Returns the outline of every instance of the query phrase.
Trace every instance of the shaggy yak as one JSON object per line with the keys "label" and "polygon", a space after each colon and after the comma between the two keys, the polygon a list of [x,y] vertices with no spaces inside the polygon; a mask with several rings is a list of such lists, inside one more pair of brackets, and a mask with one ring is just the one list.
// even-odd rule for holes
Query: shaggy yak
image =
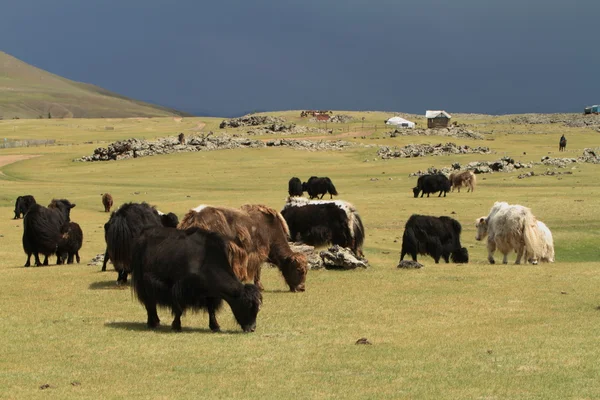
{"label": "shaggy yak", "polygon": [[71,204],[67,199],[55,200],[54,198],[47,208],[38,204],[33,204],[25,215],[23,224],[24,230],[22,242],[24,251],[27,255],[27,260],[24,266],[29,268],[31,255],[34,254],[36,267],[42,265],[39,258],[39,252],[45,256],[43,265],[48,265],[48,256],[56,253],[57,248],[62,236],[61,229],[65,223],[70,222],[70,211],[77,204]]}
{"label": "shaggy yak", "polygon": [[468,192],[473,192],[476,184],[476,178],[475,174],[471,171],[463,171],[461,172],[454,172],[449,175],[449,179],[451,183],[452,187],[451,191],[453,192],[456,187],[459,193],[462,186],[468,186]]}
{"label": "shaggy yak", "polygon": [[35,198],[31,195],[26,195],[22,196],[18,196],[15,203],[15,209],[14,211],[15,215],[13,219],[18,219],[25,215],[29,209],[32,205],[36,204]]}
{"label": "shaggy yak", "polygon": [[564,151],[566,150],[567,140],[564,135],[562,135],[559,141],[559,151]]}
{"label": "shaggy yak", "polygon": [[180,133],[179,132],[178,139],[179,144],[184,145],[186,144],[186,141],[184,133]]}
{"label": "shaggy yak", "polygon": [[430,193],[434,193],[439,192],[438,198],[443,194],[445,198],[447,192],[451,191],[451,182],[445,175],[441,174],[433,174],[429,175],[424,175],[418,178],[417,186],[412,189],[414,197],[417,198],[420,192],[422,198],[425,193],[429,197]]}
{"label": "shaggy yak", "polygon": [[324,200],[313,201],[300,197],[289,197],[281,213],[286,220],[292,241],[299,241],[309,245],[318,246],[330,243],[351,249],[359,257],[363,256],[362,248],[365,236],[365,231],[359,214],[353,205],[342,200],[330,201]]}
{"label": "shaggy yak", "polygon": [[428,255],[434,258],[436,265],[442,257],[447,264],[451,260],[456,263],[468,263],[468,250],[460,245],[460,236],[462,228],[459,222],[449,217],[445,216],[438,217],[419,215],[414,214],[410,217],[405,226],[400,260],[403,260],[406,254],[410,254],[414,262],[417,261],[417,254]]}
{"label": "shaggy yak", "polygon": [[326,177],[321,177],[311,176],[307,182],[302,183],[302,190],[307,192],[311,200],[318,197],[319,193],[321,195],[320,199],[322,199],[325,194],[329,193],[331,200],[333,195],[338,195],[338,193],[330,178]]}
{"label": "shaggy yak", "polygon": [[230,262],[237,277],[242,281],[252,280],[259,289],[264,289],[260,280],[261,264],[265,262],[275,264],[281,272],[291,292],[305,291],[305,282],[307,270],[307,258],[301,253],[296,253],[291,250],[288,243],[289,230],[283,217],[277,211],[263,205],[244,205],[239,209],[201,205],[186,214],[179,225],[178,229],[185,229],[196,227],[218,233],[229,239],[228,248],[228,254]]}
{"label": "shaggy yak", "polygon": [[289,180],[288,186],[288,190],[289,196],[302,196],[303,194],[303,185],[300,179],[296,177],[294,177]]}
{"label": "shaggy yak", "polygon": [[110,193],[105,193],[103,194],[102,195],[102,203],[106,212],[110,212],[110,210],[113,205],[113,198]]}
{"label": "shaggy yak", "polygon": [[107,245],[103,264],[102,271],[106,271],[106,264],[110,258],[118,275],[117,284],[123,284],[127,282],[127,277],[131,270],[130,266],[131,262],[133,245],[143,228],[147,226],[163,226],[176,227],[178,222],[177,216],[173,213],[165,214],[161,213],[147,203],[128,203],[124,204],[117,210],[112,213],[108,221],[104,226],[105,234],[105,240]]}
{"label": "shaggy yak", "polygon": [[61,237],[56,249],[57,259],[57,264],[63,264],[67,261],[67,264],[72,264],[75,256],[77,263],[80,263],[80,257],[78,251],[81,249],[83,241],[83,233],[79,224],[72,222],[68,222],[61,227]]}
{"label": "shaggy yak", "polygon": [[157,312],[157,305],[170,308],[174,316],[171,329],[181,332],[181,317],[187,309],[197,310],[206,309],[209,315],[209,328],[215,332],[220,330],[215,314],[224,300],[229,304],[238,323],[245,332],[254,332],[256,325],[256,318],[262,303],[262,295],[255,285],[241,283],[229,262],[227,240],[215,233],[193,228],[184,231],[160,226],[154,226],[143,229],[134,246],[132,261],[133,287],[138,298],[147,310],[147,324],[149,328],[156,328],[160,322]]}
{"label": "shaggy yak", "polygon": [[481,241],[487,236],[488,259],[491,264],[495,263],[493,255],[497,248],[503,255],[503,263],[507,264],[508,253],[514,250],[517,254],[516,264],[520,264],[521,258],[525,253],[525,260],[537,265],[538,261],[549,259],[546,235],[538,226],[538,222],[529,208],[519,205],[510,205],[505,202],[496,202],[490,211],[488,216],[477,219],[476,224],[477,233],[476,240]]}

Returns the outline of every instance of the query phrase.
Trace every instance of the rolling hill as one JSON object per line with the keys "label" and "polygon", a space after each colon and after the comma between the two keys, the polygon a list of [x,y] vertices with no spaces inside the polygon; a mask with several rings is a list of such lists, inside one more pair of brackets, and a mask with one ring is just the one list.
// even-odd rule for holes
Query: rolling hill
{"label": "rolling hill", "polygon": [[144,117],[190,116],[190,114],[125,97],[94,85],[72,81],[30,65],[18,59],[0,51],[0,117],[5,119],[16,118],[48,118],[49,114],[55,118]]}

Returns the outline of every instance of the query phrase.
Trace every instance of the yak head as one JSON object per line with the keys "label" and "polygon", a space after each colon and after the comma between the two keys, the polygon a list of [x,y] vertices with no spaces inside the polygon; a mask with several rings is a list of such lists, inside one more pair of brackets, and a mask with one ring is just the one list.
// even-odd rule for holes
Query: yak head
{"label": "yak head", "polygon": [[418,187],[414,187],[412,190],[415,198],[417,198],[420,192],[421,191],[419,187],[417,186]]}
{"label": "yak head", "polygon": [[475,239],[479,241],[483,240],[487,235],[488,233],[488,224],[487,217],[481,217],[476,220],[475,228],[476,226],[477,231]]}
{"label": "yak head", "polygon": [[463,247],[458,250],[451,253],[451,260],[455,263],[468,263],[468,252],[467,248]]}
{"label": "yak head", "polygon": [[59,210],[63,215],[66,219],[66,221],[70,221],[70,210],[76,206],[76,204],[72,203],[68,200],[64,199],[53,199],[48,206],[48,208],[55,209]]}
{"label": "yak head", "polygon": [[258,287],[252,284],[245,284],[241,292],[239,297],[232,301],[228,301],[231,307],[237,322],[238,322],[244,332],[254,332],[256,328],[256,318],[262,304],[262,295]]}
{"label": "yak head", "polygon": [[179,221],[177,215],[171,212],[167,214],[161,214],[160,216],[162,225],[166,227],[168,227],[177,228]]}
{"label": "yak head", "polygon": [[280,268],[286,282],[289,287],[291,292],[301,292],[305,291],[305,282],[308,268],[307,265],[308,264],[306,256],[301,253],[294,253],[284,259]]}

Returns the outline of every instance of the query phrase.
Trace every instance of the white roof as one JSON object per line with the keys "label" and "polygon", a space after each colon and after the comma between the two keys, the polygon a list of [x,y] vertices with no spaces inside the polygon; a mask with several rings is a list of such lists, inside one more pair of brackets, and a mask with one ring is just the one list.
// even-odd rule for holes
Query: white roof
{"label": "white roof", "polygon": [[386,124],[391,125],[400,125],[405,124],[409,126],[410,127],[414,127],[415,123],[398,116],[395,117],[389,118],[386,122]]}
{"label": "white roof", "polygon": [[427,110],[426,113],[426,118],[428,118],[445,117],[450,119],[451,117],[451,115],[446,112],[442,110]]}

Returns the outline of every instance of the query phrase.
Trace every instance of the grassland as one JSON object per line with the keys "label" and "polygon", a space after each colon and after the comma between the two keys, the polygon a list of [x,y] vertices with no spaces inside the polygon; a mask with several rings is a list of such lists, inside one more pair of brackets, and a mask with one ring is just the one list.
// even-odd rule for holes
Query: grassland
{"label": "grassland", "polygon": [[[577,157],[585,147],[597,147],[597,133],[590,129],[568,128],[557,125],[512,125],[500,117],[464,116],[471,129],[490,133],[486,141],[454,139],[454,143],[490,146],[497,154],[388,160],[377,160],[375,147],[338,152],[313,152],[269,148],[177,154],[103,163],[76,163],[71,161],[111,141],[134,136],[147,138],[217,129],[218,119],[152,119],[0,121],[0,137],[58,140],[58,146],[0,150],[0,154],[42,155],[1,167],[0,225],[0,399],[60,398],[224,398],[497,399],[597,399],[600,392],[599,308],[600,304],[598,249],[600,226],[596,206],[600,190],[599,165],[577,164],[570,175],[517,179],[517,174],[480,175],[476,191],[414,200],[410,190],[416,180],[407,176],[418,169],[509,156],[522,161],[538,161],[544,155],[558,156],[558,137],[564,132],[569,141],[566,157]],[[264,304],[255,334],[242,334],[227,306],[217,315],[226,333],[210,334],[206,314],[186,314],[182,334],[171,333],[167,325],[154,332],[145,328],[145,312],[128,288],[115,287],[116,273],[83,264],[25,269],[21,243],[22,220],[11,220],[15,197],[32,193],[41,204],[55,197],[65,197],[78,204],[71,215],[84,229],[83,261],[104,251],[103,225],[109,216],[102,211],[100,194],[109,191],[118,203],[144,200],[182,216],[188,209],[202,203],[238,206],[244,203],[263,203],[278,209],[283,205],[290,176],[306,177],[325,174],[333,179],[342,199],[353,202],[362,215],[367,234],[365,253],[372,266],[367,271],[309,271],[306,293],[289,294],[277,270],[264,270]],[[527,205],[554,231],[557,263],[547,265],[487,265],[485,245],[475,241],[474,221],[499,200]],[[469,249],[471,261],[468,265],[434,264],[432,258],[422,257],[423,270],[397,270],[403,224],[412,213],[453,216],[463,224],[462,243]],[[380,124],[390,113],[354,113],[363,121],[334,127],[334,137],[346,133],[345,139],[368,144],[404,145],[417,142],[438,143],[452,139],[436,137],[383,137]],[[298,112],[275,113],[301,124]],[[354,345],[360,337],[367,337],[373,345]],[[165,310],[159,314],[166,324],[170,317]]]}

